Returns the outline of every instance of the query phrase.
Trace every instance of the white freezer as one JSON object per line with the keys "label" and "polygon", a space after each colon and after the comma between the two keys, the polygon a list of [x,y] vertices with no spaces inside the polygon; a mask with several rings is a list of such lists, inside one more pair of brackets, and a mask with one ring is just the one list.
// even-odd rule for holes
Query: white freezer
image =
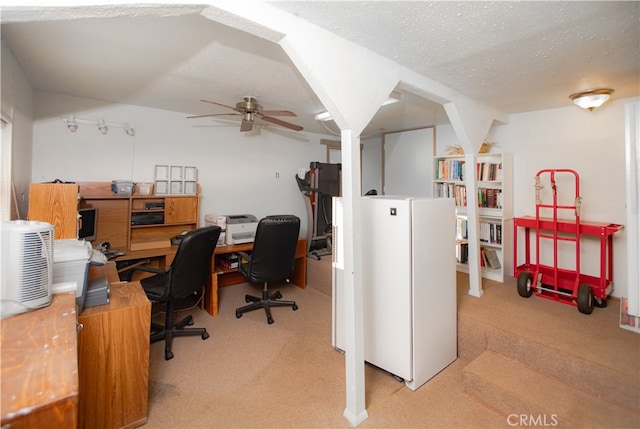
{"label": "white freezer", "polygon": [[[404,379],[407,386],[415,390],[455,360],[457,356],[455,250],[455,208],[453,199],[372,196],[362,198],[363,303],[365,360],[370,363]],[[335,259],[333,280],[334,315],[333,346],[344,351],[343,319],[344,306],[341,300],[343,287],[341,262]],[[340,236],[341,221],[334,216],[334,223]],[[341,236],[334,239],[338,246],[336,254],[340,255]],[[334,204],[339,212],[341,204]]]}

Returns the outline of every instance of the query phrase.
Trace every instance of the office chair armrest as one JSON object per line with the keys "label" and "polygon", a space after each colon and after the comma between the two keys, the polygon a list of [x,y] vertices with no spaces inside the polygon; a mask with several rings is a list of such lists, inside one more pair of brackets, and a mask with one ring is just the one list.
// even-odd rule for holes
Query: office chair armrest
{"label": "office chair armrest", "polygon": [[138,271],[151,272],[149,273],[161,274],[165,273],[169,270],[164,269],[160,269],[151,267],[141,266],[135,266],[128,270],[127,275],[127,281],[131,281],[134,272]]}

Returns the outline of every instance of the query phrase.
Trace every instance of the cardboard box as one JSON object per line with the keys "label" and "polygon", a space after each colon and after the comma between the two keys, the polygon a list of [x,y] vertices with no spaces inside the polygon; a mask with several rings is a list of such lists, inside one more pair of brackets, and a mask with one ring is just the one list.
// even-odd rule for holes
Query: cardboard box
{"label": "cardboard box", "polygon": [[170,239],[153,239],[151,240],[146,240],[132,241],[130,247],[131,251],[144,250],[152,249],[167,248],[171,247],[171,243]]}
{"label": "cardboard box", "polygon": [[154,184],[153,183],[145,182],[141,182],[139,183],[135,183],[134,187],[136,195],[147,196],[152,195],[153,193],[153,188]]}

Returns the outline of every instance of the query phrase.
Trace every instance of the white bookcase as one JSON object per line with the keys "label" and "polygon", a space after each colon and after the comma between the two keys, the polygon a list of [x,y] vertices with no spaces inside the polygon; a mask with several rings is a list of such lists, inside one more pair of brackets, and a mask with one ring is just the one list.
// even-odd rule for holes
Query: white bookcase
{"label": "white bookcase", "polygon": [[[477,217],[477,238],[480,248],[480,260],[482,277],[501,282],[512,272],[512,245],[513,223],[512,200],[512,158],[510,154],[502,153],[485,153],[476,155],[476,164],[470,168],[462,155],[438,156],[434,157],[433,174],[433,197],[454,198],[456,202],[457,233],[456,238],[457,271],[468,272],[469,222],[476,222],[471,216]],[[469,210],[467,206],[467,189],[476,189],[477,210]]]}

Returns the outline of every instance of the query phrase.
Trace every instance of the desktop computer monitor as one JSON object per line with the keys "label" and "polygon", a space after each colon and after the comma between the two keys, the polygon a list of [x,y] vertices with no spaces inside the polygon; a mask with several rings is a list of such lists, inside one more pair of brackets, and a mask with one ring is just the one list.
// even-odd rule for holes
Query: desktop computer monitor
{"label": "desktop computer monitor", "polygon": [[80,225],[78,233],[78,239],[83,239],[87,241],[92,241],[96,239],[97,229],[97,208],[84,208],[79,210],[80,220]]}

